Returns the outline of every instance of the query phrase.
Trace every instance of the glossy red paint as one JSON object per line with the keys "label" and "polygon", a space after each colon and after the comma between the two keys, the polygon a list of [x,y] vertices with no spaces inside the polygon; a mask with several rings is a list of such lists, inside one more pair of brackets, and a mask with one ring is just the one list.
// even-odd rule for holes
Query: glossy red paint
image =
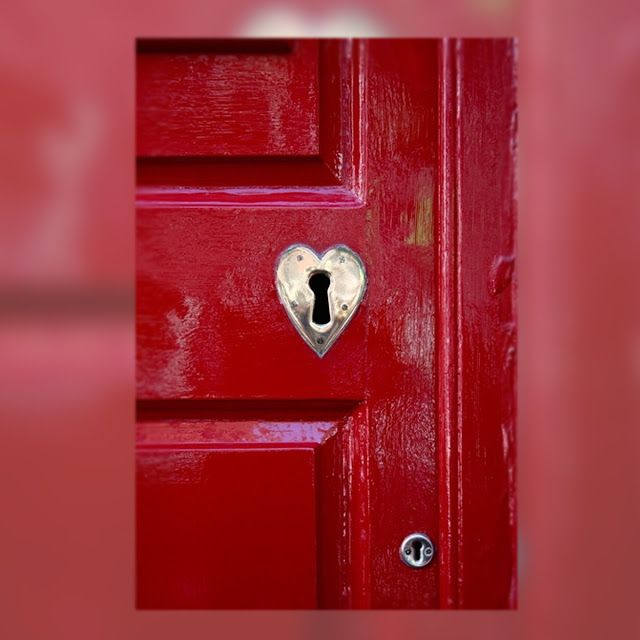
{"label": "glossy red paint", "polygon": [[139,591],[138,606],[144,608],[310,608],[316,607],[316,588],[315,455],[312,447],[263,448],[228,444],[218,446],[209,440],[197,440],[168,448],[165,443],[139,447],[137,459],[139,515],[138,538],[138,573],[145,578],[145,588]]}
{"label": "glossy red paint", "polygon": [[516,607],[515,368],[516,351],[514,255],[515,212],[515,141],[516,137],[515,52],[513,42],[506,40],[452,40],[442,43],[440,61],[440,194],[436,230],[439,246],[438,360],[441,549],[440,603],[442,607],[497,608]]}
{"label": "glossy red paint", "polygon": [[161,43],[156,46],[142,45],[137,56],[137,152],[142,157],[179,157],[184,158],[226,156],[317,156],[319,149],[318,124],[318,43],[311,41],[300,41],[296,46],[263,41],[263,46],[241,46],[242,40],[235,45],[212,50],[203,43],[192,45],[183,42],[163,50]]}
{"label": "glossy red paint", "polygon": [[[156,102],[170,104],[157,84],[147,85],[145,73],[180,80],[196,47],[200,64],[211,70],[222,55],[226,65],[276,69],[316,50],[315,66],[283,88],[279,82],[256,84],[256,95],[281,106],[279,111],[253,118],[230,107],[225,119],[244,133],[242,145],[251,146],[250,133],[255,130],[255,149],[228,160],[230,142],[216,139],[216,93],[206,93],[206,74],[189,76],[189,108],[175,114],[187,124],[210,123],[207,154],[197,158],[180,130],[163,129],[161,149],[152,137],[139,147],[137,235],[138,417],[138,603],[147,608],[305,607],[348,608],[506,607],[515,605],[513,346],[513,44],[509,41],[374,40],[265,43],[265,49],[240,52],[230,43],[143,44],[144,69],[137,96],[150,114]],[[368,271],[368,291],[350,326],[322,360],[301,341],[279,304],[274,284],[274,264],[285,247],[302,242],[320,251],[341,242],[362,256]],[[264,140],[277,135],[292,95],[298,105],[317,98],[318,150],[292,141],[286,159]],[[420,571],[408,567],[397,557],[401,540],[412,531],[427,532],[437,544],[436,561]],[[261,556],[255,565],[236,555],[238,536],[246,536],[240,547],[260,541]],[[235,87],[237,78],[217,77],[216,82]],[[185,158],[163,154],[178,144]],[[290,533],[295,536],[288,554],[284,543]],[[305,78],[318,79],[311,92]]]}

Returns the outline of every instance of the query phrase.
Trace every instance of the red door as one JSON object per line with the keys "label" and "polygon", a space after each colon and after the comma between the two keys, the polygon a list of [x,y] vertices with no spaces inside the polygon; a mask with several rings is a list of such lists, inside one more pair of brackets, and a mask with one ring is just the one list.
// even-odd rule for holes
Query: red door
{"label": "red door", "polygon": [[[167,41],[140,41],[137,56],[137,419],[137,599],[141,608],[499,608],[515,606],[513,208],[514,93],[513,46],[510,41],[373,40],[369,41]],[[319,255],[340,244],[359,255],[368,276],[365,296],[344,329],[322,358],[302,339],[280,301],[275,280],[279,257],[290,246],[303,244]],[[423,567],[403,562],[403,539],[419,532],[433,541],[435,553]],[[418,559],[426,547],[408,549]]]}

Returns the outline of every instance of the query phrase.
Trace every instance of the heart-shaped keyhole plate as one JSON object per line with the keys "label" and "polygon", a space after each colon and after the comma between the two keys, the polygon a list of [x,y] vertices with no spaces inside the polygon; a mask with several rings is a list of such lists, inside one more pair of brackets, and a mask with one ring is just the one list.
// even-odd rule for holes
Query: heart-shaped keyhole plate
{"label": "heart-shaped keyhole plate", "polygon": [[[276,284],[279,297],[292,323],[302,337],[318,356],[322,357],[334,343],[353,317],[364,295],[366,288],[366,272],[363,262],[355,252],[343,245],[334,246],[319,257],[310,247],[303,245],[293,245],[285,250],[279,257],[276,267]],[[328,286],[310,286],[311,279],[321,273],[324,281],[328,281]]]}

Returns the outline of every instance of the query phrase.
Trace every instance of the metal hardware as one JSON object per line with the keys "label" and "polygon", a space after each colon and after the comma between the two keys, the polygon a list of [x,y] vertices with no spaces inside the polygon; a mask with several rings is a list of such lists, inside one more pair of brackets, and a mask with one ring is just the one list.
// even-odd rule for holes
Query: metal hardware
{"label": "metal hardware", "polygon": [[285,250],[279,258],[276,267],[276,285],[279,298],[296,330],[319,357],[323,357],[349,323],[364,296],[366,285],[366,271],[361,259],[354,251],[343,245],[337,245],[319,256],[309,247],[304,245],[293,245]]}
{"label": "metal hardware", "polygon": [[421,568],[426,566],[432,561],[435,554],[435,548],[432,542],[428,536],[422,533],[413,533],[405,538],[400,546],[400,556],[403,562],[409,566],[415,568]]}

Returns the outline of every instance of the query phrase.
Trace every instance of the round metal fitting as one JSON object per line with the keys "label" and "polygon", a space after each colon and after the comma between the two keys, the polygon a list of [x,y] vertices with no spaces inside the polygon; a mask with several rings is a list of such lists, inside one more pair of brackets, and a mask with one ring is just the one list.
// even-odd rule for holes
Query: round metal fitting
{"label": "round metal fitting", "polygon": [[421,568],[426,566],[433,560],[435,553],[435,548],[433,543],[427,535],[422,533],[412,533],[403,540],[400,546],[400,557],[404,563],[413,568]]}

